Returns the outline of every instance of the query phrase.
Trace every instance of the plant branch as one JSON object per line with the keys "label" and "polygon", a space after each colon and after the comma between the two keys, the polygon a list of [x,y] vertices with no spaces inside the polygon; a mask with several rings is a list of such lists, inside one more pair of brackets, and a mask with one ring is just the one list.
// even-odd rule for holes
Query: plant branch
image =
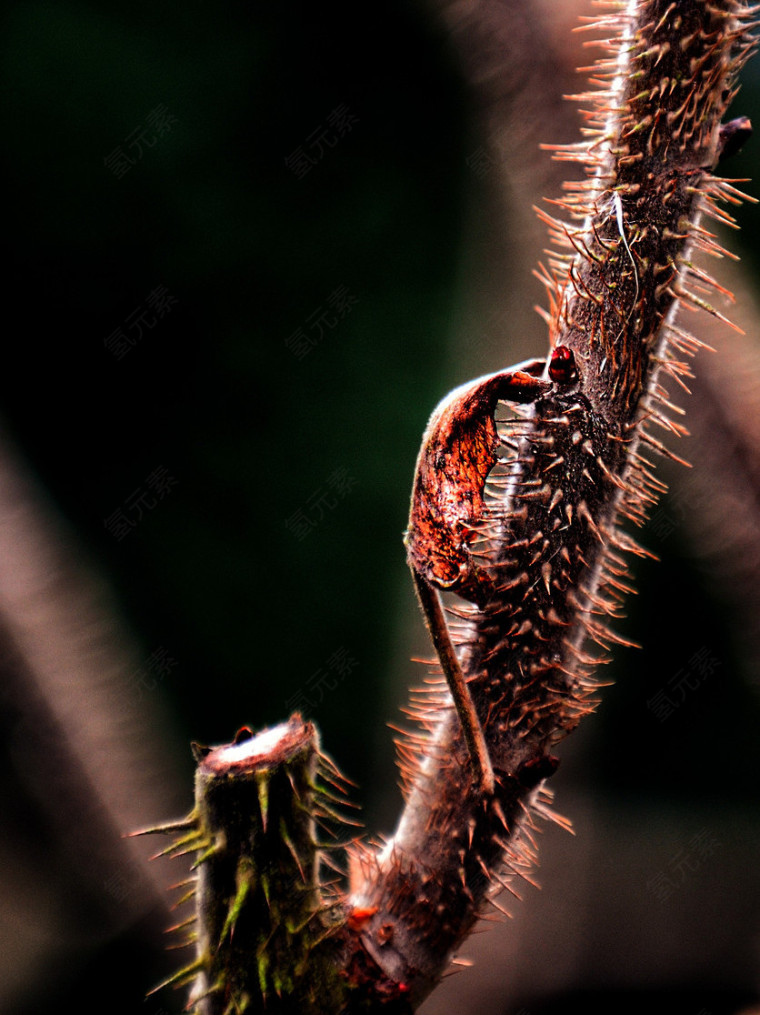
{"label": "plant branch", "polygon": [[669,419],[670,401],[662,382],[688,373],[684,360],[700,343],[674,321],[678,304],[718,314],[701,295],[712,280],[695,276],[689,258],[694,247],[721,254],[712,235],[699,225],[703,214],[725,220],[718,202],[736,199],[731,185],[710,175],[720,156],[720,122],[734,94],[735,76],[755,45],[748,36],[749,8],[736,3],[670,3],[653,0],[631,4],[593,23],[608,31],[604,57],[593,69],[607,87],[579,97],[590,105],[587,144],[557,150],[557,157],[581,161],[589,172],[560,202],[570,221],[543,215],[557,248],[544,272],[549,287],[551,344],[572,350],[580,376],[571,391],[552,390],[503,429],[510,454],[485,520],[488,568],[497,591],[483,608],[467,606],[459,635],[461,667],[481,722],[496,778],[495,797],[486,800],[467,776],[466,750],[457,717],[434,699],[420,707],[419,718],[428,736],[419,764],[406,765],[407,803],[396,833],[380,853],[352,902],[377,910],[359,941],[385,974],[409,986],[412,1006],[419,1004],[439,979],[453,952],[506,879],[523,876],[534,855],[530,837],[535,815],[547,814],[543,779],[557,767],[550,750],[595,704],[594,670],[618,638],[607,628],[607,617],[616,618],[628,587],[626,553],[645,553],[621,528],[627,521],[639,525],[663,489],[641,449],[672,455],[652,433],[654,426],[679,435],[684,429]]}
{"label": "plant branch", "polygon": [[[676,319],[677,309],[703,309],[720,318],[705,296],[722,288],[690,262],[695,248],[720,256],[721,250],[701,221],[704,216],[727,220],[721,202],[736,202],[739,192],[711,172],[736,133],[720,129],[740,68],[753,50],[749,7],[737,0],[633,0],[586,25],[604,34],[603,57],[592,69],[600,90],[584,94],[587,141],[556,150],[556,158],[581,162],[587,174],[556,203],[568,220],[540,213],[554,240],[554,251],[540,273],[549,291],[550,356],[528,399],[498,425],[505,459],[490,472],[494,445],[477,443],[495,427],[489,399],[444,400],[456,441],[431,449],[428,430],[415,479],[414,499],[425,506],[423,526],[413,508],[408,545],[414,573],[465,596],[437,629],[436,647],[456,646],[456,658],[444,658],[445,674],[454,687],[460,670],[464,688],[455,711],[444,684],[423,693],[413,711],[422,729],[400,747],[406,802],[396,833],[381,849],[352,845],[352,895],[338,904],[321,896],[315,838],[308,828],[314,809],[315,778],[308,765],[296,780],[277,739],[254,762],[267,772],[267,807],[245,771],[226,764],[215,805],[207,811],[211,755],[201,760],[191,848],[196,849],[201,876],[197,969],[191,968],[200,1015],[231,1015],[244,1011],[320,1013],[413,1012],[440,980],[455,950],[503,889],[528,876],[537,856],[533,836],[538,817],[556,820],[544,782],[558,766],[552,749],[595,707],[599,685],[594,674],[619,638],[609,628],[630,588],[626,557],[645,553],[623,528],[641,524],[664,488],[646,454],[675,456],[653,433],[683,434],[665,385],[690,374],[686,360],[701,344]],[[480,734],[493,774],[493,793],[485,793],[474,764]],[[275,794],[277,813],[289,816],[279,840],[268,813]],[[303,961],[325,942],[310,985]],[[239,779],[251,802],[242,810],[231,794]],[[292,905],[306,905],[307,922],[292,921]],[[288,736],[301,737],[301,717],[292,717]],[[213,757],[229,763],[234,747],[213,751]],[[250,920],[242,918],[255,892],[260,892]]]}

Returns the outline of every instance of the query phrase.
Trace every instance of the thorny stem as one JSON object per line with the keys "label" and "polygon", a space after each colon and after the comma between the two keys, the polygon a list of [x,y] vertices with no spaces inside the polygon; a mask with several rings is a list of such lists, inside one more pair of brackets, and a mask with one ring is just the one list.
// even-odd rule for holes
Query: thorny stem
{"label": "thorny stem", "polygon": [[[617,638],[606,626],[606,616],[617,617],[627,585],[625,553],[644,553],[620,527],[626,520],[640,525],[663,489],[640,448],[670,454],[651,432],[654,424],[677,434],[685,431],[665,416],[668,397],[662,381],[689,373],[683,359],[701,344],[674,322],[677,305],[717,312],[687,286],[695,278],[688,259],[693,248],[721,253],[711,234],[698,225],[701,214],[727,220],[717,202],[737,200],[731,185],[710,175],[721,154],[720,121],[732,99],[736,74],[755,46],[749,35],[751,9],[735,0],[633,0],[625,7],[615,4],[594,25],[604,30],[606,54],[593,70],[608,83],[603,92],[587,94],[590,143],[558,150],[557,157],[582,162],[588,178],[570,187],[563,203],[569,223],[544,215],[558,250],[543,273],[549,291],[551,344],[572,350],[578,370],[578,383],[568,391],[550,391],[503,429],[511,460],[492,493],[485,536],[496,593],[483,607],[466,606],[458,633],[460,665],[481,722],[496,779],[495,795],[486,800],[467,777],[464,740],[456,719],[432,697],[417,714],[426,736],[407,745],[404,769],[408,800],[395,834],[380,853],[365,859],[365,879],[351,902],[377,911],[356,941],[386,975],[409,986],[411,1006],[417,1006],[439,980],[453,952],[502,885],[524,873],[534,858],[531,837],[535,816],[547,813],[543,780],[557,766],[549,751],[595,706],[593,672]],[[696,278],[700,291],[710,278]]]}
{"label": "thorny stem", "polygon": [[[490,594],[463,604],[456,636],[458,661],[494,774],[494,793],[485,795],[469,761],[476,738],[436,690],[416,708],[422,732],[401,746],[406,803],[397,830],[381,850],[355,844],[350,852],[354,891],[341,905],[342,922],[331,925],[329,902],[314,916],[331,941],[329,996],[298,986],[303,1015],[414,1011],[439,981],[454,951],[497,895],[534,864],[536,817],[554,817],[544,783],[559,763],[550,751],[596,705],[594,671],[618,637],[607,628],[630,588],[625,555],[645,553],[623,530],[624,523],[641,524],[663,489],[642,449],[673,456],[651,432],[655,425],[677,435],[685,431],[664,414],[673,408],[663,383],[690,375],[686,358],[702,344],[674,320],[679,306],[720,315],[698,294],[719,286],[689,262],[693,249],[721,256],[713,235],[699,223],[702,215],[733,222],[718,203],[738,201],[738,191],[711,173],[732,135],[720,123],[735,93],[736,74],[753,50],[751,8],[739,0],[628,0],[588,25],[602,31],[604,55],[592,70],[606,87],[578,98],[589,105],[587,143],[556,150],[556,157],[585,165],[587,179],[569,186],[563,204],[568,222],[543,214],[557,249],[540,273],[549,291],[550,346],[567,350],[575,367],[570,384],[541,386],[534,401],[501,427],[508,462],[491,476],[480,525],[478,561]],[[306,952],[291,938],[279,955],[286,968],[266,967],[266,1012],[290,1012],[292,1003],[282,989],[293,973],[287,956]],[[207,982],[217,949],[230,938],[227,918],[208,935],[202,906],[199,961]],[[265,1010],[260,998],[224,995],[224,1015]],[[232,872],[229,841],[224,834],[214,842],[213,860]],[[314,871],[299,880],[298,894],[313,900],[320,890]],[[251,962],[260,966],[267,944],[249,927],[259,944]],[[216,969],[216,982],[233,983],[236,972]],[[235,909],[235,888],[227,886],[226,914]],[[445,523],[432,542],[452,543]],[[212,858],[199,856],[201,870]]]}
{"label": "thorny stem", "polygon": [[190,1006],[197,1015],[238,1015],[243,1012],[277,1011],[280,1015],[340,1011],[346,978],[341,974],[341,944],[336,931],[343,923],[343,904],[321,880],[318,822],[332,809],[325,781],[336,781],[332,763],[320,752],[316,729],[295,714],[288,722],[254,735],[244,727],[231,745],[197,749],[195,808],[185,821],[147,831],[181,834],[164,852],[169,855],[194,854],[197,883],[194,887],[196,917],[174,927],[195,944],[197,958],[167,981],[177,986],[192,983]]}

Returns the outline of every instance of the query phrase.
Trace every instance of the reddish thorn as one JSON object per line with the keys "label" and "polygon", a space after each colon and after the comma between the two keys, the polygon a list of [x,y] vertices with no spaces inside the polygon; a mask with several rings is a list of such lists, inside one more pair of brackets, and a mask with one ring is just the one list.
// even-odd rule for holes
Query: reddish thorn
{"label": "reddish thorn", "polygon": [[356,932],[361,931],[372,916],[378,912],[378,906],[373,907],[354,907],[348,917],[347,921],[349,929]]}

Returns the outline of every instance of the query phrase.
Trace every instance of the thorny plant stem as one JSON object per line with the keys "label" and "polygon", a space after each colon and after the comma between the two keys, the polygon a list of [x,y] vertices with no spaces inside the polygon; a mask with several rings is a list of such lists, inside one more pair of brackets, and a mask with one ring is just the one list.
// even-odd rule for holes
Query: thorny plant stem
{"label": "thorny plant stem", "polygon": [[[350,853],[353,892],[338,903],[344,919],[334,924],[336,901],[319,900],[322,889],[313,865],[303,866],[316,842],[297,814],[314,806],[312,777],[296,783],[280,752],[271,764],[261,758],[270,792],[277,781],[294,819],[279,842],[262,809],[250,832],[229,838],[224,813],[213,812],[219,831],[208,845],[209,820],[199,823],[197,804],[188,841],[197,844],[197,864],[223,872],[228,898],[198,900],[200,982],[215,1000],[211,1009],[199,1000],[201,1015],[292,1011],[293,956],[315,955],[313,990],[298,963],[298,1003],[304,1015],[411,1012],[429,995],[476,920],[535,863],[536,817],[554,818],[544,783],[558,763],[551,750],[596,705],[595,669],[618,638],[607,628],[630,588],[626,555],[644,553],[622,527],[641,524],[664,488],[643,452],[673,455],[651,432],[655,426],[677,435],[685,430],[666,415],[676,410],[664,385],[691,376],[686,360],[702,344],[675,318],[678,307],[720,314],[705,300],[705,291],[726,292],[691,261],[692,251],[725,255],[701,220],[704,215],[733,224],[720,202],[737,203],[741,194],[711,172],[736,137],[720,122],[734,96],[737,73],[753,50],[751,8],[739,0],[628,0],[587,24],[603,35],[603,56],[591,70],[602,89],[577,97],[589,107],[585,142],[556,150],[556,158],[580,162],[587,174],[558,202],[568,221],[543,215],[556,249],[539,274],[548,289],[551,355],[543,382],[530,377],[515,390],[515,371],[502,372],[523,404],[500,429],[507,462],[487,476],[482,466],[494,453],[490,378],[461,389],[465,401],[445,400],[457,449],[453,472],[454,500],[467,506],[462,518],[434,510],[443,500],[432,498],[422,549],[411,536],[410,562],[424,579],[427,558],[442,569],[430,579],[465,597],[447,632],[457,645],[448,670],[461,669],[464,690],[458,715],[443,689],[423,692],[413,712],[421,728],[399,745],[406,803],[394,836],[379,849],[354,843]],[[286,893],[281,874],[296,867],[295,891],[311,915],[302,926],[279,927],[271,914],[289,911],[271,896],[269,874]],[[249,961],[260,976],[244,991],[237,970],[221,968],[214,956],[244,933],[257,943]],[[272,964],[260,929],[242,919],[246,897],[279,944]],[[480,733],[495,786],[489,795],[473,772]],[[422,453],[416,476],[436,486],[436,459]],[[478,536],[477,568],[471,566],[469,529]],[[230,829],[240,829],[241,815],[230,812]],[[290,850],[299,827],[303,845]],[[217,913],[210,934],[206,912]],[[293,737],[304,724],[293,716]]]}
{"label": "thorny plant stem", "polygon": [[163,853],[172,856],[194,853],[196,918],[171,928],[196,945],[196,958],[166,982],[176,985],[192,984],[189,1008],[197,1015],[236,1015],[243,1012],[275,1011],[280,1015],[340,1011],[345,992],[340,935],[335,931],[344,924],[342,900],[321,880],[317,824],[331,812],[334,797],[325,783],[340,786],[340,778],[329,759],[321,753],[315,727],[294,715],[288,722],[254,735],[244,726],[232,744],[213,749],[196,747],[197,766],[194,811],[184,821],[146,831],[181,834]]}
{"label": "thorny plant stem", "polygon": [[714,311],[700,293],[719,286],[690,263],[695,248],[720,256],[722,251],[700,221],[702,214],[730,221],[717,202],[738,200],[733,186],[710,174],[721,154],[720,121],[734,95],[736,74],[755,46],[749,35],[751,9],[735,0],[633,0],[625,6],[614,4],[593,24],[605,32],[604,57],[592,70],[607,88],[578,97],[590,106],[587,143],[557,150],[557,157],[582,162],[588,178],[571,186],[561,204],[570,219],[566,222],[544,215],[557,250],[541,273],[549,293],[550,343],[573,352],[579,378],[570,390],[551,390],[503,428],[510,459],[492,493],[483,536],[488,571],[497,591],[483,607],[463,607],[458,634],[460,664],[481,724],[496,779],[494,796],[485,799],[469,778],[465,742],[457,720],[433,695],[416,709],[423,733],[402,747],[407,802],[395,835],[379,853],[364,857],[364,882],[351,900],[375,912],[357,941],[386,975],[409,987],[410,1004],[416,1007],[438,981],[451,955],[495,894],[534,862],[533,817],[547,813],[543,780],[557,766],[550,750],[595,706],[593,672],[616,639],[605,620],[616,617],[628,586],[626,553],[644,553],[621,528],[627,521],[640,525],[663,489],[641,449],[670,454],[651,432],[655,426],[676,434],[685,432],[665,414],[673,409],[663,383],[690,374],[685,360],[701,343],[674,321],[677,305]]}

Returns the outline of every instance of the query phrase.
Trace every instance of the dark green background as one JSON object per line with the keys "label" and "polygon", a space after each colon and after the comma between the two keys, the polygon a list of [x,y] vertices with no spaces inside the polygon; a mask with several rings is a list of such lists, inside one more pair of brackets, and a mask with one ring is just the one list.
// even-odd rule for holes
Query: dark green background
{"label": "dark green background", "polygon": [[[182,666],[182,688],[175,705],[189,735],[224,739],[238,720],[264,724],[281,719],[286,701],[336,648],[347,646],[359,663],[340,705],[319,716],[326,734],[364,743],[356,713],[372,709],[388,658],[386,611],[404,569],[401,537],[419,434],[442,384],[439,349],[449,313],[463,193],[463,102],[444,42],[409,3],[388,5],[376,18],[348,5],[283,4],[263,12],[258,5],[86,7],[19,5],[11,12],[6,66],[12,103],[7,214],[13,239],[8,293],[22,312],[0,380],[0,403],[10,425],[57,502],[116,581],[126,613],[148,646],[167,645]],[[177,481],[169,496],[121,541],[103,524],[160,465]],[[162,285],[177,302],[121,360],[103,344]],[[161,104],[175,121],[167,133],[139,154],[126,141]],[[348,133],[320,155],[310,139],[342,105],[356,118]],[[353,297],[349,313],[320,339],[313,322],[340,286]],[[137,159],[120,179],[103,162],[117,145]],[[300,179],[285,161],[300,146],[317,160]],[[317,502],[337,469],[347,482],[335,505]],[[302,359],[287,344],[299,328],[317,342]],[[300,510],[316,524],[304,539],[288,523]]]}

